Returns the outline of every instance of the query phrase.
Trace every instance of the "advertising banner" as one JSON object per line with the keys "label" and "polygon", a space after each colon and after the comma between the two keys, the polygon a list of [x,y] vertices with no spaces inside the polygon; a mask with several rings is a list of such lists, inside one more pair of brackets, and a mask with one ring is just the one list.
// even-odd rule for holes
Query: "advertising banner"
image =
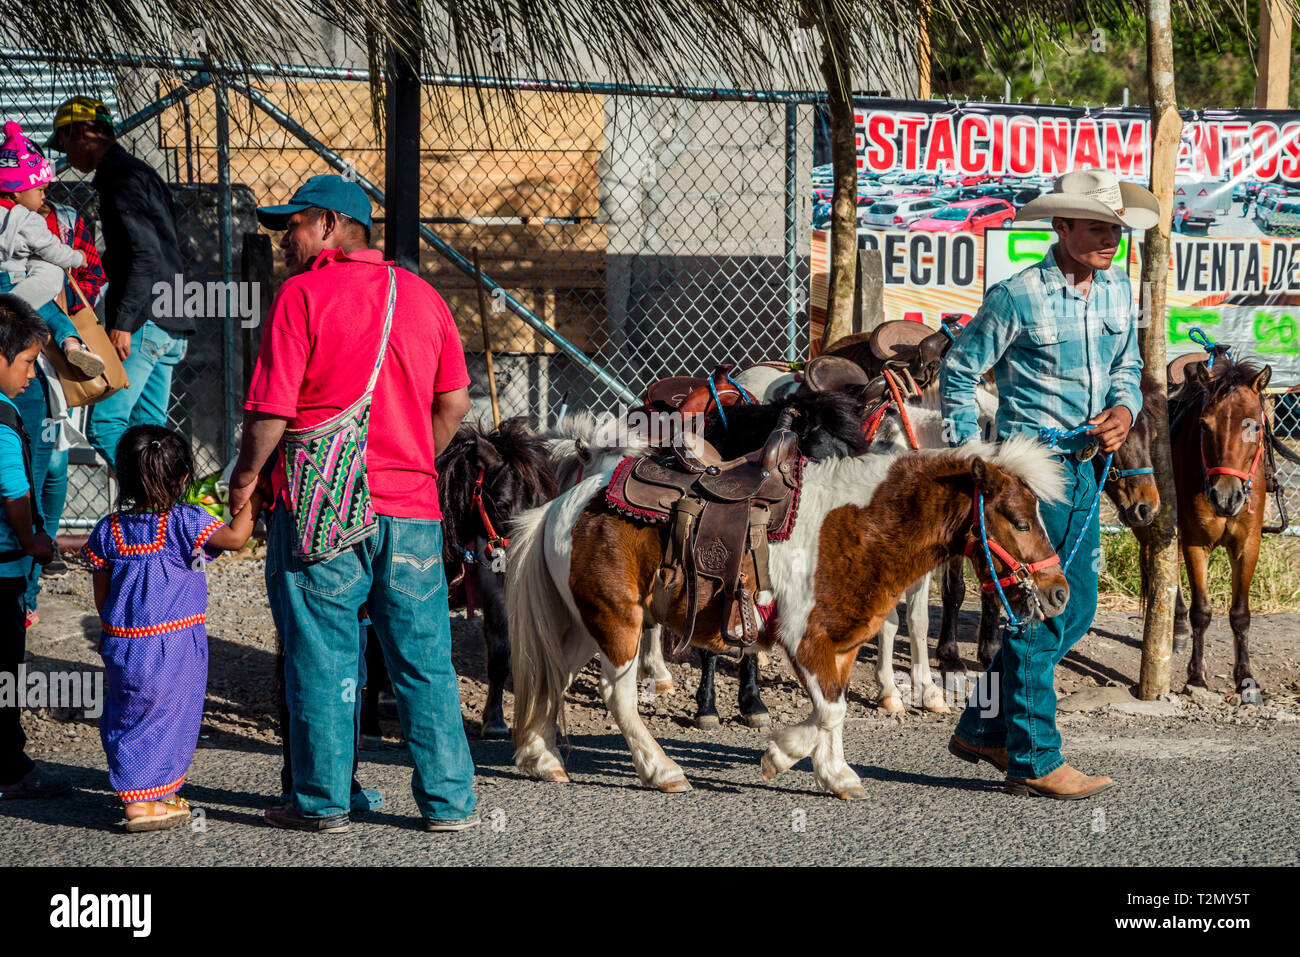
{"label": "advertising banner", "polygon": [[[935,326],[946,314],[974,315],[987,287],[1040,260],[1055,239],[1048,222],[1013,224],[1015,211],[1051,187],[1055,177],[1078,168],[1106,167],[1120,179],[1146,184],[1149,173],[1149,115],[1147,110],[928,101],[860,100],[855,107],[859,176],[858,245],[882,251],[885,319],[913,319]],[[1168,299],[1170,357],[1199,349],[1186,335],[1198,325],[1212,337],[1273,364],[1275,386],[1300,384],[1300,111],[1186,111],[1178,159]],[[825,313],[831,185],[829,164],[813,168],[812,342],[819,342]],[[1127,264],[1136,299],[1140,290],[1141,234],[1124,238],[1119,260]]]}

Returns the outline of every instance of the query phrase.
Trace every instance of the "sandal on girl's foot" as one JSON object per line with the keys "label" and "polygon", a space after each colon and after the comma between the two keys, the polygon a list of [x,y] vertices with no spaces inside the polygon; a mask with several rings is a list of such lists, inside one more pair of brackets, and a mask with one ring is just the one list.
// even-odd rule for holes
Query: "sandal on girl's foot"
{"label": "sandal on girl's foot", "polygon": [[94,378],[104,372],[105,362],[101,357],[83,346],[79,348],[75,347],[69,350],[66,354],[67,361],[89,378]]}
{"label": "sandal on girl's foot", "polygon": [[25,621],[25,627],[28,631],[40,622],[40,617],[39,612],[35,609],[27,611]]}
{"label": "sandal on girl's foot", "polygon": [[148,812],[132,817],[128,817],[124,824],[126,832],[135,833],[168,829],[176,826],[191,818],[190,806],[186,800],[174,795],[162,801],[133,803],[127,806],[146,807]]}

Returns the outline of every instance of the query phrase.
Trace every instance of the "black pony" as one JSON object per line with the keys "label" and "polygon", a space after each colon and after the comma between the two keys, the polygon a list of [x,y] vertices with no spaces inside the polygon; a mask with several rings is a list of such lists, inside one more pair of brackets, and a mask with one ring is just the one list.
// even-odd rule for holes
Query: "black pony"
{"label": "black pony", "polygon": [[[726,409],[726,422],[715,410],[706,417],[704,436],[724,458],[738,457],[761,447],[772,431],[782,410],[792,407],[799,413],[793,425],[798,437],[800,452],[811,460],[854,456],[865,453],[867,446],[862,433],[863,401],[857,394],[837,392],[799,393],[788,399],[762,404],[739,405]],[[758,686],[758,665],[756,655],[744,654],[738,665],[739,705],[742,718],[749,727],[765,728],[771,723]],[[697,697],[696,726],[707,729],[719,726],[714,682],[718,655],[697,649],[701,660],[701,677]]]}
{"label": "black pony", "polygon": [[[506,540],[500,537],[518,512],[544,504],[559,493],[547,445],[533,430],[533,420],[523,415],[502,421],[497,429],[489,431],[478,425],[464,424],[436,460],[438,496],[443,518],[443,553],[451,607],[481,608],[487,665],[488,691],[479,736],[490,739],[509,738],[502,703],[505,682],[511,671],[504,585]],[[378,690],[384,683],[372,673],[367,685],[366,706],[363,710],[363,733],[377,733]]]}

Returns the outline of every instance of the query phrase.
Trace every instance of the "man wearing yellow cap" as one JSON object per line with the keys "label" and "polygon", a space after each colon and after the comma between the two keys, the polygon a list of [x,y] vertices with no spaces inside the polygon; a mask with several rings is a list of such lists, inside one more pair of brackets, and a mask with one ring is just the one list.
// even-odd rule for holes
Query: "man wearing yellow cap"
{"label": "man wearing yellow cap", "polygon": [[93,406],[88,427],[89,442],[113,465],[117,442],[128,427],[141,424],[166,425],[173,370],[186,354],[189,336],[195,331],[193,316],[173,315],[172,296],[154,296],[154,286],[161,283],[170,289],[184,282],[173,203],[169,189],[156,172],[117,143],[110,109],[97,99],[80,95],[62,104],[56,113],[54,133],[47,146],[67,153],[69,163],[80,172],[95,172],[92,184],[100,196],[101,221],[106,249],[102,258],[108,281],[104,322],[110,339],[124,364],[131,385]]}

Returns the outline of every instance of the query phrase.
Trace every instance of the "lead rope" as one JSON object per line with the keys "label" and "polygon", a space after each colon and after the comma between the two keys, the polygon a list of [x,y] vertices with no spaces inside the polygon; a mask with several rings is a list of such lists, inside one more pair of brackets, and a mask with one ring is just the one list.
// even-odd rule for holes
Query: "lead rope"
{"label": "lead rope", "polygon": [[[1018,634],[1023,632],[1029,620],[1028,616],[1024,619],[1017,618],[1013,612],[1004,591],[993,560],[989,545],[984,513],[984,499],[982,489],[977,494],[977,508],[979,521],[980,539],[983,552],[995,590],[1008,620],[1007,629],[1012,632]],[[1037,601],[1035,591],[1030,582],[1023,586]]]}
{"label": "lead rope", "polygon": [[[729,428],[725,411],[714,382],[714,378],[711,374],[706,381],[715,407],[725,428]],[[739,385],[729,373],[723,376],[737,391],[741,401],[747,404],[751,401],[745,389]]]}

